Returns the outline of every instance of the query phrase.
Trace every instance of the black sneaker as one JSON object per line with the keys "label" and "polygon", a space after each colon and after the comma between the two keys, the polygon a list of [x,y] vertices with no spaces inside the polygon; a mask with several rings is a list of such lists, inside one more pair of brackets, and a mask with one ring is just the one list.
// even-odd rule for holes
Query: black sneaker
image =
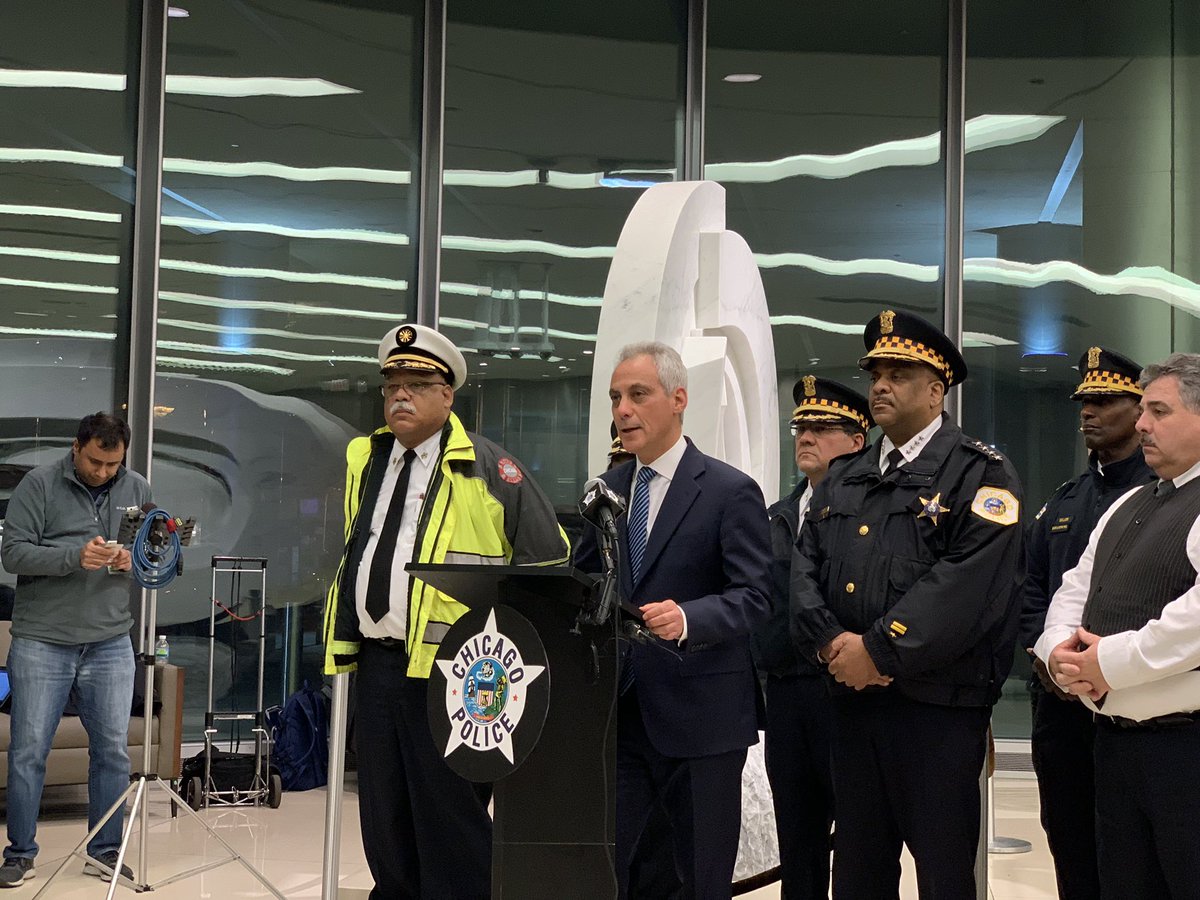
{"label": "black sneaker", "polygon": [[[83,870],[84,874],[98,877],[107,883],[112,880],[112,872],[115,868],[119,854],[118,850],[110,850],[90,859],[86,862]],[[133,881],[133,872],[129,866],[122,864],[120,875],[128,880]]]}
{"label": "black sneaker", "polygon": [[4,859],[3,865],[0,869],[0,888],[12,888],[19,887],[24,881],[35,877],[34,858],[13,857]]}

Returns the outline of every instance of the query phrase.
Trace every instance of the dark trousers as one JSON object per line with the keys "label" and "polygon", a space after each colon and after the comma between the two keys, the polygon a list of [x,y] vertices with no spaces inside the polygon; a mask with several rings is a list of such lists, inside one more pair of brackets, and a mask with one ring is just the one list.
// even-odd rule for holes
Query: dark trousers
{"label": "dark trousers", "polygon": [[823,676],[811,675],[768,676],[765,687],[767,718],[765,733],[765,764],[772,792],[781,865],[782,896],[788,900],[809,900],[828,897],[830,874],[831,831],[834,811],[834,800],[831,764],[832,699]]}
{"label": "dark trousers", "polygon": [[989,709],[944,707],[912,701],[891,690],[875,694],[836,697],[833,763],[836,825],[833,871],[834,900],[885,900],[899,896],[901,846],[907,845],[915,861],[921,900],[965,900],[976,897],[974,870],[980,819],[979,783],[987,744]]}
{"label": "dark trousers", "polygon": [[1101,893],[1096,847],[1093,749],[1095,730],[1092,711],[1081,702],[1064,700],[1044,690],[1035,689],[1031,696],[1033,716],[1031,753],[1038,784],[1042,823],[1054,862],[1059,900],[1095,900]]}
{"label": "dark trousers", "polygon": [[618,701],[617,794],[617,873],[621,898],[638,897],[630,892],[630,864],[656,802],[662,802],[670,821],[673,847],[641,847],[638,852],[674,854],[675,866],[683,882],[682,896],[691,900],[729,900],[740,832],[741,794],[741,774],[746,755],[745,748],[713,756],[681,759],[662,756],[652,745],[646,733],[635,691],[629,691]]}
{"label": "dark trousers", "polygon": [[427,681],[406,676],[408,657],[401,644],[386,646],[370,640],[362,642],[358,665],[356,731],[360,818],[365,855],[375,883],[370,900],[398,900],[402,898],[480,900],[490,897],[492,827],[487,807],[492,787],[474,784],[458,776],[445,764],[442,753],[433,743],[427,717]]}
{"label": "dark trousers", "polygon": [[1104,900],[1131,900],[1138,897],[1159,900],[1194,900],[1200,893],[1200,722],[1175,727],[1120,729],[1100,715],[1095,736],[1096,814],[1101,895]]}

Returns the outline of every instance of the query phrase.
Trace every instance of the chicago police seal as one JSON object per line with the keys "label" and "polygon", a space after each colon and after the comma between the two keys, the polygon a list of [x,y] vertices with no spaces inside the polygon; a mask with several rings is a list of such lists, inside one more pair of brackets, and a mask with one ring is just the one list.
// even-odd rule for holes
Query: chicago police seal
{"label": "chicago police seal", "polygon": [[428,712],[432,736],[452,769],[471,781],[496,781],[518,768],[536,744],[548,709],[550,681],[544,648],[533,624],[507,606],[471,609],[453,625],[441,643],[430,679]]}

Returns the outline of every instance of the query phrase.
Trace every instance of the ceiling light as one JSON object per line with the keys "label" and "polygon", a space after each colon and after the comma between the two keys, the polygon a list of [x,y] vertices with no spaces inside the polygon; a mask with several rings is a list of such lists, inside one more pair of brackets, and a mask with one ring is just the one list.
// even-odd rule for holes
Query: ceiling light
{"label": "ceiling light", "polygon": [[753,83],[761,80],[762,75],[754,73],[733,73],[724,76],[723,81],[730,83]]}
{"label": "ceiling light", "polygon": [[174,6],[169,6],[167,12],[168,18],[190,18],[190,12],[186,9]]}

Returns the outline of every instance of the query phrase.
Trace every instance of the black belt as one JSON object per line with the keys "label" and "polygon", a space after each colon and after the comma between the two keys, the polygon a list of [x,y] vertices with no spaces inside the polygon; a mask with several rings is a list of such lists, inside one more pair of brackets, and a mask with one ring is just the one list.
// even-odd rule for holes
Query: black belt
{"label": "black belt", "polygon": [[1144,720],[1136,720],[1118,716],[1108,716],[1101,714],[1096,717],[1097,722],[1121,730],[1149,730],[1187,726],[1200,722],[1200,711],[1167,714]]}
{"label": "black belt", "polygon": [[363,638],[363,643],[370,643],[389,650],[402,651],[406,651],[406,642],[400,639],[389,637],[381,638]]}

